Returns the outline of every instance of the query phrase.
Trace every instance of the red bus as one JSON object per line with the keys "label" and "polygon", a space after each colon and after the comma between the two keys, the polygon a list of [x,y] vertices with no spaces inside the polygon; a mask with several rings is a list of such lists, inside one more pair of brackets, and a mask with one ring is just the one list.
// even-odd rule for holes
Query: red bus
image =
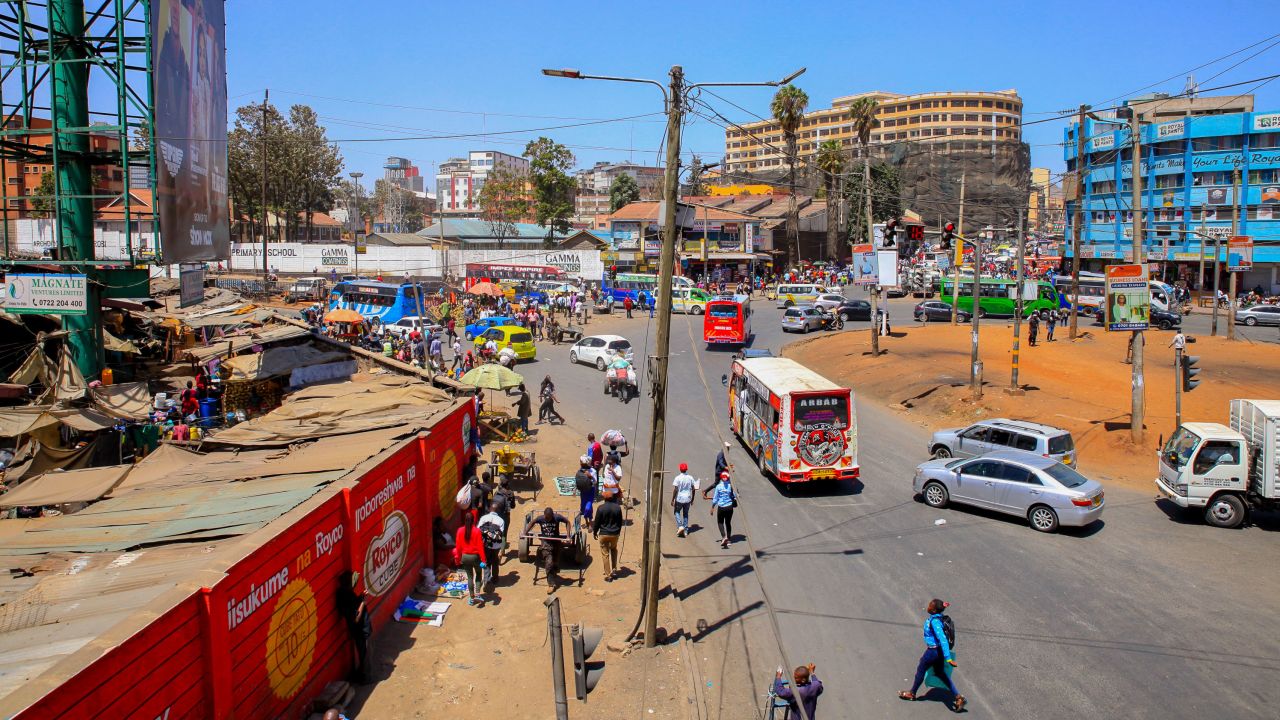
{"label": "red bus", "polygon": [[708,344],[731,344],[744,345],[749,341],[751,334],[750,323],[751,313],[749,296],[742,295],[716,296],[706,302],[704,318],[704,341]]}
{"label": "red bus", "polygon": [[469,289],[480,282],[522,281],[531,287],[534,282],[545,281],[568,282],[568,277],[564,271],[554,266],[522,265],[499,263],[466,263],[465,268],[465,288]]}

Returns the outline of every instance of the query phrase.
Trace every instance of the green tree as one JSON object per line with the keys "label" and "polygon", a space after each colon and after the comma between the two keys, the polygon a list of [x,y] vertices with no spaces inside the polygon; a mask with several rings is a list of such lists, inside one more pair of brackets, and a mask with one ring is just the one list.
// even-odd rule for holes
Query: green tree
{"label": "green tree", "polygon": [[628,174],[622,174],[615,179],[609,188],[610,202],[610,213],[616,212],[623,207],[640,199],[641,195],[640,190],[634,178]]}
{"label": "green tree", "polygon": [[498,240],[499,249],[503,248],[505,239],[516,234],[515,224],[528,216],[530,211],[529,189],[529,179],[527,175],[503,168],[498,168],[489,174],[481,188],[478,203],[481,209],[481,218],[489,224],[492,233]]}
{"label": "green tree", "polygon": [[877,123],[875,116],[877,102],[868,96],[855,100],[850,107],[853,128],[860,147],[863,161],[863,178],[862,189],[864,193],[864,223],[858,236],[864,239],[864,242],[870,242],[873,225],[869,145],[871,134]]}
{"label": "green tree", "polygon": [[52,171],[47,171],[42,174],[40,182],[34,192],[35,197],[29,200],[32,211],[31,216],[37,218],[47,218],[52,216],[56,201],[54,197],[55,191],[55,180]]}
{"label": "green tree", "polygon": [[688,191],[691,196],[703,196],[709,194],[708,185],[705,180],[706,166],[698,155],[694,154],[690,164],[690,176],[688,186]]}
{"label": "green tree", "polygon": [[[898,168],[888,163],[875,163],[870,166],[872,208],[871,213],[873,218],[885,219],[899,216],[903,213],[901,178]],[[858,174],[849,178],[846,184],[844,195],[851,203],[855,203],[866,196],[862,175]],[[863,228],[855,226],[849,230],[852,238],[862,240]]]}
{"label": "green tree", "polygon": [[843,198],[839,196],[837,189],[845,164],[845,155],[839,142],[835,140],[828,140],[820,143],[817,154],[817,167],[821,174],[822,185],[827,202],[826,239],[826,258],[837,259],[843,256],[837,225]]}
{"label": "green tree", "polygon": [[574,195],[576,183],[568,173],[574,162],[574,157],[568,148],[545,137],[527,143],[524,155],[530,162],[530,177],[533,187],[533,206],[535,222],[548,228],[547,245],[554,245],[556,233],[567,234],[570,228],[569,218],[574,214]]}
{"label": "green tree", "polygon": [[785,141],[788,166],[788,175],[789,195],[787,217],[788,251],[790,262],[798,262],[800,258],[799,241],[798,212],[796,196],[797,130],[804,117],[809,98],[805,92],[796,86],[789,84],[778,89],[771,103],[771,113],[779,125]]}

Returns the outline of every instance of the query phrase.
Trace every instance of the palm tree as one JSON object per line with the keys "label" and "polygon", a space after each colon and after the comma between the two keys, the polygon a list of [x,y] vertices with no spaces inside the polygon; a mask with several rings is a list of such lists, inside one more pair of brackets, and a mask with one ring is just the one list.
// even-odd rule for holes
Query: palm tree
{"label": "palm tree", "polygon": [[841,256],[837,231],[839,208],[842,198],[838,197],[837,182],[844,168],[845,160],[839,141],[828,140],[820,143],[817,154],[817,167],[821,174],[827,202],[826,256],[833,260],[838,260]]}
{"label": "palm tree", "polygon": [[787,220],[789,252],[792,262],[798,262],[800,253],[799,248],[798,211],[795,194],[796,192],[797,130],[803,120],[809,99],[806,93],[794,85],[788,84],[779,89],[771,103],[771,112],[778,123],[785,139],[789,171],[789,196]]}
{"label": "palm tree", "polygon": [[[863,97],[854,101],[850,106],[853,128],[861,148],[863,159],[863,177],[865,225],[865,242],[870,243],[873,238],[873,229],[870,168],[869,159],[869,144],[872,131],[876,124],[875,114],[877,102],[869,97]],[[872,328],[871,339],[873,357],[879,357],[879,326],[876,321],[876,312],[878,308],[878,289],[873,287],[871,291],[872,315]]]}

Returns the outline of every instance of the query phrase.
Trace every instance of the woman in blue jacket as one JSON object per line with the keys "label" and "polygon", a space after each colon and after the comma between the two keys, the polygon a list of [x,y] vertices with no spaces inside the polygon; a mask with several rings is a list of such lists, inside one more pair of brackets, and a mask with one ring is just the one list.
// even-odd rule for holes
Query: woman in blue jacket
{"label": "woman in blue jacket", "polygon": [[947,671],[946,665],[956,666],[953,650],[943,629],[942,615],[949,604],[935,598],[930,601],[927,607],[928,616],[923,625],[923,638],[926,648],[919,661],[911,689],[899,692],[899,697],[904,700],[916,700],[916,692],[923,681],[926,671],[932,668],[937,678],[946,684],[953,697],[952,709],[957,712],[961,711],[966,703],[965,697],[958,692]]}

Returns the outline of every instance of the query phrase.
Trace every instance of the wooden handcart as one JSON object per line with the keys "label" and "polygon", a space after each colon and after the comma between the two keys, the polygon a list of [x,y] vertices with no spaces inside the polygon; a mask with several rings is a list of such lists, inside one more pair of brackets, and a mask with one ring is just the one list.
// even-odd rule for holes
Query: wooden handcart
{"label": "wooden handcart", "polygon": [[[533,501],[537,501],[537,495],[542,486],[540,470],[536,462],[536,452],[517,452],[510,481],[513,486],[518,482],[526,482],[533,490]],[[498,451],[494,450],[491,454],[490,461],[490,466],[496,474],[499,463]]]}

